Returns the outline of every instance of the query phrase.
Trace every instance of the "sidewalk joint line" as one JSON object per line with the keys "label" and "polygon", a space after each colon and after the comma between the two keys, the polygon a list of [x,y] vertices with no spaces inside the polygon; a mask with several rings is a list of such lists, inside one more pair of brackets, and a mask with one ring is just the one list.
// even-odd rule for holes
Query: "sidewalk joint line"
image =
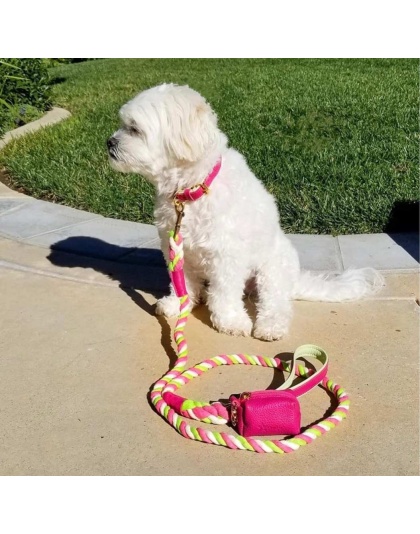
{"label": "sidewalk joint line", "polygon": [[342,271],[343,273],[344,271],[344,263],[342,255],[342,253],[339,241],[339,236],[336,236],[335,239],[336,245],[336,249],[339,259],[340,264]]}
{"label": "sidewalk joint line", "polygon": [[91,222],[95,220],[103,218],[102,216],[98,215],[96,215],[96,216],[84,221],[80,221],[76,223],[73,223],[50,230],[29,236],[21,238],[22,241],[26,241],[34,238],[49,234],[73,227],[80,226],[87,223]]}
{"label": "sidewalk joint line", "polygon": [[[7,210],[4,212],[0,213],[0,218],[16,211],[17,211],[22,208],[27,201],[24,201],[23,203],[13,207],[11,207]],[[0,197],[0,201],[2,200]]]}
{"label": "sidewalk joint line", "polygon": [[[124,258],[135,252],[136,250],[140,250],[150,244],[159,239],[157,237],[143,243],[139,243],[139,246],[133,247],[130,251],[126,252],[125,252],[120,256],[116,257],[112,260],[118,262]],[[155,249],[157,250],[161,250],[160,247],[159,249]]]}
{"label": "sidewalk joint line", "polygon": [[26,266],[12,262],[5,261],[0,259],[0,268],[8,269],[13,271],[24,272],[32,274],[41,276],[45,276],[57,279],[80,283],[85,284],[102,286],[115,288],[119,288],[119,283],[117,282],[113,283],[112,281],[108,282],[95,281],[91,280],[83,279],[79,279],[75,277],[60,274],[49,271],[34,268]]}

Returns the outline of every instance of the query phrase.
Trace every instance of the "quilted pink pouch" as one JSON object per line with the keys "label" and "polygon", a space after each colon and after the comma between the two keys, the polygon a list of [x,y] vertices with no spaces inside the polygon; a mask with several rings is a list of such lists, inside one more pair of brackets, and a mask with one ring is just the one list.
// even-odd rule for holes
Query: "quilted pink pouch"
{"label": "quilted pink pouch", "polygon": [[242,393],[239,397],[233,395],[230,397],[231,407],[231,423],[243,437],[258,436],[285,435],[297,435],[300,431],[301,419],[300,406],[296,395],[290,390],[265,390],[246,393]]}

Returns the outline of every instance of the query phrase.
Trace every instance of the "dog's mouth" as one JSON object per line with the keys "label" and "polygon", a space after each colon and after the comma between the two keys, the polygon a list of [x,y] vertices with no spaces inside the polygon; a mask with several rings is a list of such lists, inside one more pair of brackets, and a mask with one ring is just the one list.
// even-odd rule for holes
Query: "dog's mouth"
{"label": "dog's mouth", "polygon": [[117,157],[116,152],[114,148],[110,148],[108,151],[108,153],[109,157],[115,160],[117,159]]}
{"label": "dog's mouth", "polygon": [[107,145],[109,157],[114,160],[118,160],[118,140],[113,136],[107,140]]}

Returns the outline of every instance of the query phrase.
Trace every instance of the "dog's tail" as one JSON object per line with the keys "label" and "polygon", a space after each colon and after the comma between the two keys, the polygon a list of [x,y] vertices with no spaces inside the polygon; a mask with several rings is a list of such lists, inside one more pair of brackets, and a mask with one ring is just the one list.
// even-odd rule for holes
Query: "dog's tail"
{"label": "dog's tail", "polygon": [[294,290],[292,298],[299,300],[337,302],[355,300],[376,294],[385,284],[383,276],[377,271],[371,268],[364,268],[362,269],[350,269],[339,275],[335,276],[320,274],[315,274],[305,271],[301,272],[300,277]]}

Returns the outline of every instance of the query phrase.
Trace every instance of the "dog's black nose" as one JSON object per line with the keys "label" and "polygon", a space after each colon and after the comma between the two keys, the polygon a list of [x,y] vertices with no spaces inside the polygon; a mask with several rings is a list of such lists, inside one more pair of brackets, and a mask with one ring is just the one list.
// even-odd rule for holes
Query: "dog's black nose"
{"label": "dog's black nose", "polygon": [[107,146],[109,150],[116,146],[118,142],[116,138],[114,137],[112,137],[107,140]]}

